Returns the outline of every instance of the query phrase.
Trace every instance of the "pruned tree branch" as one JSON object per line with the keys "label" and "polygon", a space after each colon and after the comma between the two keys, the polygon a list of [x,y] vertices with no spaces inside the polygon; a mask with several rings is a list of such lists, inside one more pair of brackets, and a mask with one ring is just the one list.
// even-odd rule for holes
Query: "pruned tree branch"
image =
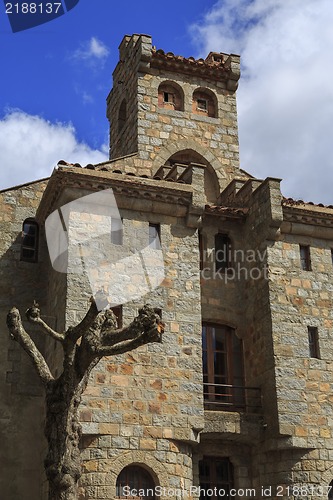
{"label": "pruned tree branch", "polygon": [[[149,331],[157,328],[160,334],[164,332],[164,326],[159,316],[148,306],[145,306],[139,310],[139,315],[135,318],[131,324],[121,329],[115,329],[114,326],[109,328],[107,318],[103,326],[101,332],[102,336],[101,341],[104,346],[113,346],[120,342],[137,338],[141,333],[145,331],[147,336]],[[146,339],[146,343],[152,341],[157,342],[161,340],[150,340]]]}
{"label": "pruned tree branch", "polygon": [[74,327],[70,327],[65,334],[65,337],[69,339],[74,343],[82,337],[92,326],[97,317],[99,312],[97,308],[96,303],[93,297],[89,300],[91,300],[91,304],[86,314],[80,323]]}
{"label": "pruned tree branch", "polygon": [[36,324],[38,324],[43,331],[56,340],[62,342],[65,340],[65,335],[57,332],[51,328],[48,324],[44,322],[40,316],[40,312],[38,304],[34,302],[33,306],[29,308],[26,312],[26,316],[29,322]]}
{"label": "pruned tree branch", "polygon": [[31,338],[25,330],[23,326],[20,314],[17,308],[13,307],[10,311],[7,316],[7,326],[13,339],[16,340],[30,357],[37,372],[40,378],[44,385],[47,385],[49,382],[54,380],[49,368],[44,358],[40,352]]}

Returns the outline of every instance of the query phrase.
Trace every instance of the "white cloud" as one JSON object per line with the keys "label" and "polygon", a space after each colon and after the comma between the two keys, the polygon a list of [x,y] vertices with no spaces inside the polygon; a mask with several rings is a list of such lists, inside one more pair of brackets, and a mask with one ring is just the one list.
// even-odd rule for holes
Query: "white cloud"
{"label": "white cloud", "polygon": [[91,37],[91,39],[81,44],[80,48],[75,51],[72,57],[77,60],[84,61],[88,63],[97,62],[103,63],[109,55],[109,50],[105,44],[96,37]]}
{"label": "white cloud", "polygon": [[54,167],[60,159],[85,165],[89,163],[97,163],[107,160],[107,146],[102,146],[100,150],[91,149],[88,145],[77,140],[74,127],[70,124],[52,123],[38,116],[32,116],[20,110],[14,110],[7,113],[0,123],[0,189],[2,189],[41,178],[50,176]]}
{"label": "white cloud", "polygon": [[242,76],[238,92],[238,105],[241,159],[241,167],[260,178],[270,176],[283,177],[282,192],[288,196],[332,204],[333,166],[332,130],[333,116],[333,67],[330,63],[333,51],[333,12],[331,0],[252,0],[219,0],[199,25],[192,26],[191,32],[202,57],[211,50],[241,54]]}

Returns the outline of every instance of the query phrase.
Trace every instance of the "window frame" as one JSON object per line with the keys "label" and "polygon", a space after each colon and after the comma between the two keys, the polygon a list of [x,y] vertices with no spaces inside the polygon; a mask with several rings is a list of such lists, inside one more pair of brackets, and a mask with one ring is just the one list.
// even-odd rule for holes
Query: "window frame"
{"label": "window frame", "polygon": [[[228,457],[204,456],[198,463],[199,471],[200,497],[200,500],[213,499],[217,500],[222,497],[214,495],[214,489],[219,490],[230,491],[234,486],[234,468],[232,463]],[[219,464],[223,464],[223,467],[226,467],[227,477],[223,478],[218,472],[218,468]],[[205,495],[204,490],[213,490],[213,495]],[[203,469],[208,469],[208,475],[203,475]],[[230,495],[226,495],[222,498],[230,498]]]}
{"label": "window frame", "polygon": [[311,271],[312,269],[311,260],[311,256],[310,245],[304,245],[300,244],[299,247],[300,255],[300,259],[301,269],[305,271]]}
{"label": "window frame", "polygon": [[[38,262],[39,240],[39,226],[37,222],[34,218],[28,218],[23,221],[22,225],[22,229],[21,236],[22,236],[21,247],[20,260],[24,262],[29,262],[34,263]],[[26,231],[25,226],[28,225],[35,228],[35,232],[33,235],[29,235]],[[25,251],[32,251],[32,256],[30,257],[24,255]],[[27,244],[27,238],[33,238],[33,244]]]}
{"label": "window frame", "polygon": [[[162,249],[161,248],[161,227],[160,223],[149,223],[148,236],[148,246],[153,249],[158,250]],[[153,234],[153,230],[154,232],[154,237]]]}
{"label": "window frame", "polygon": [[308,336],[309,354],[310,358],[319,359],[320,359],[320,351],[319,342],[318,327],[313,326],[309,326],[307,327],[308,331]]}
{"label": "window frame", "polygon": [[[245,378],[243,341],[237,337],[234,329],[230,326],[206,322],[202,322],[202,354],[203,376],[203,384],[205,408],[207,409],[227,411],[244,411],[246,406],[245,395]],[[216,330],[223,331],[225,338],[225,346],[223,350],[216,347]],[[224,373],[215,367],[224,365]],[[238,354],[235,346],[238,342]],[[218,364],[218,358],[223,361]],[[219,379],[219,383],[215,382]]]}

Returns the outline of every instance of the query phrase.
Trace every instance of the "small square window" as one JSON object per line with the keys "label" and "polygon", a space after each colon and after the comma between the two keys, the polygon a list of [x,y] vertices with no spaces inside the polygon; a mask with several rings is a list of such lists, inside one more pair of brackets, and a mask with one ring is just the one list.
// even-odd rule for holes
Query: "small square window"
{"label": "small square window", "polygon": [[208,111],[208,103],[206,99],[197,99],[197,108],[202,111]]}
{"label": "small square window", "polygon": [[310,250],[310,246],[302,245],[300,245],[300,254],[301,266],[302,270],[311,271],[311,265]]}
{"label": "small square window", "polygon": [[155,224],[149,223],[149,244],[150,248],[156,249],[160,249],[160,224]]}
{"label": "small square window", "polygon": [[316,327],[308,327],[308,335],[309,349],[309,353],[310,357],[315,358],[320,358],[319,344],[318,335],[318,328]]}
{"label": "small square window", "polygon": [[174,102],[174,95],[172,93],[168,92],[164,92],[163,95],[163,99],[165,103],[173,104]]}

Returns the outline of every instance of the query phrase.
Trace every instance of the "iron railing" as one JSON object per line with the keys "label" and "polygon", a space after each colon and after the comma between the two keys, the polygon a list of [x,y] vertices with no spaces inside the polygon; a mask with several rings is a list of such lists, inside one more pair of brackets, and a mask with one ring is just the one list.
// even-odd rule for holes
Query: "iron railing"
{"label": "iron railing", "polygon": [[204,407],[206,410],[223,411],[234,411],[252,413],[260,413],[262,408],[261,396],[261,392],[260,388],[222,384],[204,383]]}

